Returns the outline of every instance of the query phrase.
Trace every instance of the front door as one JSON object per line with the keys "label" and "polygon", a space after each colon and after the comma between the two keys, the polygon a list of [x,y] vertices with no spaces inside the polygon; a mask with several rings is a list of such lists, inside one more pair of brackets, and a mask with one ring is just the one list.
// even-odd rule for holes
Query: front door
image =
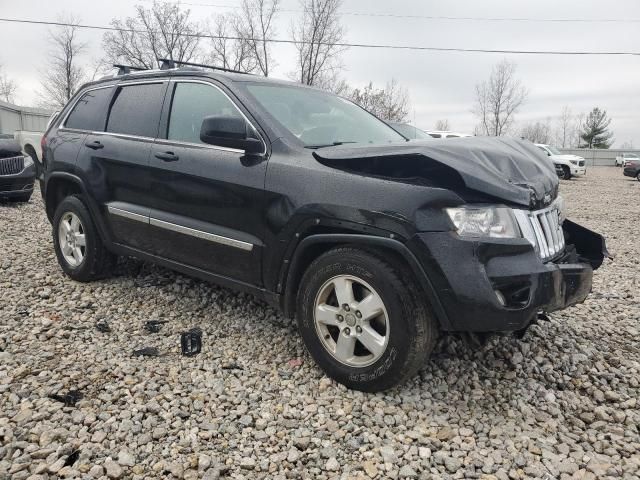
{"label": "front door", "polygon": [[150,215],[150,226],[154,252],[159,256],[227,278],[253,285],[262,284],[261,263],[265,223],[264,184],[266,169],[266,157],[247,160],[243,151],[206,144],[200,141],[200,130],[203,118],[212,115],[243,115],[227,94],[214,84],[198,80],[174,80],[170,85],[159,138],[153,145],[150,157],[150,189],[153,199]]}

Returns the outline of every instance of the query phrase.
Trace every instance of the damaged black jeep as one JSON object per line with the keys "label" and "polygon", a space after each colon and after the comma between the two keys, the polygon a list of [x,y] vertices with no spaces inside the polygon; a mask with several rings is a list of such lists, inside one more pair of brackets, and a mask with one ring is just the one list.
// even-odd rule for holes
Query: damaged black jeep
{"label": "damaged black jeep", "polygon": [[471,138],[409,142],[392,128],[349,101],[313,88],[254,76],[181,67],[121,74],[84,86],[58,117],[43,139],[44,173],[41,189],[53,230],[53,241],[61,268],[73,279],[86,282],[107,274],[116,255],[129,255],[254,294],[296,318],[304,341],[313,358],[328,375],[353,389],[380,391],[406,380],[424,365],[441,331],[480,334],[523,331],[542,312],[551,312],[583,301],[590,291],[593,273],[607,254],[603,237],[566,219],[556,171],[533,144],[505,138]]}

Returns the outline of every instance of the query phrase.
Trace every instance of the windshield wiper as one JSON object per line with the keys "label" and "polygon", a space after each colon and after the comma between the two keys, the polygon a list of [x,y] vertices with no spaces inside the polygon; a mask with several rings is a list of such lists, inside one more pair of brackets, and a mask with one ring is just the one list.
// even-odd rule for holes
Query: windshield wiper
{"label": "windshield wiper", "polygon": [[350,144],[359,143],[355,141],[340,141],[338,142],[334,142],[330,144],[318,145],[307,145],[303,148],[314,149],[323,148],[328,147],[337,146],[345,144]]}

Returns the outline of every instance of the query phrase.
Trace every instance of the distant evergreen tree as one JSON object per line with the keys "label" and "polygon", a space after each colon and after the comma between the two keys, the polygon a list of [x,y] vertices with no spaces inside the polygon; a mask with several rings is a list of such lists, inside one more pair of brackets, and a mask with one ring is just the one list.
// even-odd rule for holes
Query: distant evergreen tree
{"label": "distant evergreen tree", "polygon": [[596,106],[588,115],[582,127],[582,131],[580,137],[584,143],[579,147],[584,148],[609,149],[613,142],[613,133],[608,129],[612,119],[607,117],[607,110],[601,110]]}

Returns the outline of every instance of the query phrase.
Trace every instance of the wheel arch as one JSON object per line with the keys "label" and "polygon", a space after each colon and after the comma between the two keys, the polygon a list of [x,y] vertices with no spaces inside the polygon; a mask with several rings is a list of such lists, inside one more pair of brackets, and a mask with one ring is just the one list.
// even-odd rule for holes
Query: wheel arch
{"label": "wheel arch", "polygon": [[26,143],[23,148],[24,152],[28,155],[35,159],[35,160],[39,162],[40,160],[37,154],[37,152],[34,146],[29,143]]}
{"label": "wheel arch", "polygon": [[302,240],[298,245],[291,260],[281,298],[283,311],[286,316],[293,318],[296,312],[296,299],[299,282],[310,264],[322,254],[338,246],[353,246],[378,253],[382,252],[391,256],[409,268],[428,300],[435,316],[442,328],[446,330],[451,329],[451,324],[427,273],[414,255],[405,244],[395,239],[369,235],[344,233],[324,233],[310,235]]}
{"label": "wheel arch", "polygon": [[86,187],[80,178],[73,174],[66,172],[53,172],[46,181],[44,197],[46,214],[50,222],[52,222],[57,207],[64,198],[70,195],[82,195],[85,201],[85,204],[93,219],[101,239],[108,245],[110,245],[110,237],[107,232],[106,226],[97,206],[91,201],[91,197],[88,193]]}

